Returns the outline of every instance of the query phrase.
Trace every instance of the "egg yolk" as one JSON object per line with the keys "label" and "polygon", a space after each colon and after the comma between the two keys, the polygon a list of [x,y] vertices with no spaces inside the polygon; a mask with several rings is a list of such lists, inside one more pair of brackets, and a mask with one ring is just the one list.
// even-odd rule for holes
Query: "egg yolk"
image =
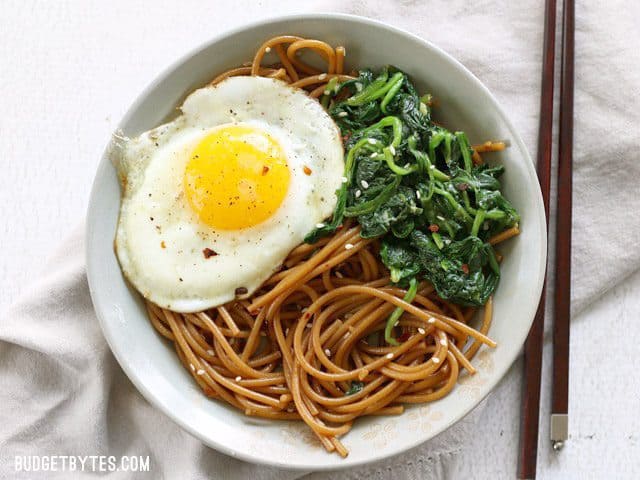
{"label": "egg yolk", "polygon": [[220,128],[209,134],[195,147],[187,164],[184,175],[184,188],[187,200],[202,221],[211,227],[222,230],[238,230],[256,225],[271,217],[281,204],[287,192],[290,180],[290,173],[284,152],[279,143],[266,132],[252,126],[234,125]]}

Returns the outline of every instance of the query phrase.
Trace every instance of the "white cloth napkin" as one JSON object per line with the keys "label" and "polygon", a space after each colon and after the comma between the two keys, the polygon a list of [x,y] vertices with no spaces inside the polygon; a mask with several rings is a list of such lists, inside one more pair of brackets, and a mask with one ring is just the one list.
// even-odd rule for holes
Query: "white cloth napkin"
{"label": "white cloth napkin", "polygon": [[[292,479],[304,474],[246,464],[205,447],[145,401],[120,370],[104,340],[91,305],[84,270],[82,235],[80,230],[74,233],[45,267],[45,274],[0,318],[0,478],[15,478],[13,455],[150,455],[152,470],[147,474],[137,473],[135,478],[225,478]],[[640,140],[639,62],[640,32],[635,22],[640,10],[638,2],[578,2],[576,41],[576,114],[574,188],[573,311],[581,311],[594,299],[636,270],[640,264],[640,206],[635,183],[640,173],[636,150]],[[467,1],[427,2],[404,0],[345,1],[332,0],[322,4],[322,9],[367,15],[407,29],[441,46],[465,64],[491,89],[515,123],[535,157],[543,18],[542,2],[531,0],[520,2],[482,1],[470,6]],[[337,474],[311,474],[310,478],[447,478],[466,437],[475,429],[474,414],[423,446],[379,464]],[[109,478],[129,478],[128,473],[110,473]],[[516,448],[496,442],[497,448]],[[60,473],[57,478],[68,478],[68,474]],[[35,478],[27,472],[21,478]],[[40,478],[56,478],[52,473]]]}

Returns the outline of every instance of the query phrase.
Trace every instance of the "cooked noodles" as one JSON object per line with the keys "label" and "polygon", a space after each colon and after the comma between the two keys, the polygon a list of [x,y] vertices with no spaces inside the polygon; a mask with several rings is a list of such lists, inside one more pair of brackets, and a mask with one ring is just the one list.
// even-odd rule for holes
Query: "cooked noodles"
{"label": "cooked noodles", "polygon": [[[454,387],[463,370],[475,374],[471,361],[483,344],[494,348],[496,344],[487,336],[491,323],[492,299],[485,305],[479,330],[468,326],[476,310],[472,307],[460,307],[439,298],[430,283],[420,282],[413,302],[403,301],[407,291],[391,284],[387,269],[380,260],[378,240],[361,238],[359,225],[347,222],[336,233],[313,244],[302,244],[291,252],[281,268],[249,299],[237,300],[205,312],[183,314],[160,308],[147,301],[149,318],[159,333],[174,343],[178,357],[207,396],[227,403],[251,416],[283,420],[304,420],[327,450],[346,456],[348,452],[339,439],[348,432],[358,417],[370,415],[397,415],[403,412],[404,404],[432,402],[448,394]],[[334,48],[325,42],[293,36],[279,36],[266,41],[258,50],[251,64],[221,73],[212,83],[237,75],[261,75],[280,79],[294,86],[307,89],[312,97],[321,97],[330,83],[341,82],[354,77],[344,73],[345,47]],[[399,344],[395,346],[383,342],[388,317],[399,307],[401,315],[393,328]],[[298,54],[305,49],[313,51],[326,67],[322,71],[303,61]],[[480,152],[501,149],[505,146],[490,143],[475,147],[474,159],[478,160]],[[263,56],[273,51],[279,60],[275,65],[263,66]],[[496,242],[518,233],[516,228],[498,235]]]}

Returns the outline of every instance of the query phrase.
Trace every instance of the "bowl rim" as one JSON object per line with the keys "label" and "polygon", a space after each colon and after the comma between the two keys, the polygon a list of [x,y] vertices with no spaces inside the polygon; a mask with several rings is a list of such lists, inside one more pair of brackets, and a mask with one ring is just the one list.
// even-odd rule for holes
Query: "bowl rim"
{"label": "bowl rim", "polygon": [[[104,150],[93,181],[86,215],[85,244],[85,257],[90,295],[98,321],[107,342],[119,365],[144,398],[166,415],[175,423],[209,447],[225,454],[251,463],[298,471],[312,469],[316,471],[341,470],[383,460],[414,448],[442,434],[465,417],[487,397],[504,377],[519,355],[522,347],[515,349],[502,366],[497,368],[474,403],[460,410],[449,423],[437,428],[434,433],[405,445],[380,451],[373,449],[371,457],[338,464],[293,464],[236,450],[203,434],[198,428],[189,424],[162,402],[161,396],[146,387],[143,374],[134,369],[128,362],[111,333],[97,292],[100,288],[99,280],[94,277],[99,261],[91,252],[92,225],[95,209],[97,185],[109,165],[109,142]],[[457,59],[430,41],[406,30],[375,19],[353,14],[325,12],[270,16],[226,30],[186,52],[166,67],[141,91],[118,123],[115,131],[128,122],[147,96],[177,68],[191,58],[208,49],[225,38],[256,28],[289,21],[318,20],[338,20],[363,24],[367,26],[382,29],[420,44],[454,65],[462,74],[485,94],[493,107],[513,135],[511,139],[523,153],[523,158],[534,192],[532,215],[537,215],[542,227],[538,241],[540,263],[537,267],[537,277],[531,297],[540,301],[547,262],[547,226],[541,191],[532,159],[519,133],[499,103],[487,87]],[[515,341],[519,345],[523,345],[534,319],[535,312],[530,315],[527,331],[523,330]]]}

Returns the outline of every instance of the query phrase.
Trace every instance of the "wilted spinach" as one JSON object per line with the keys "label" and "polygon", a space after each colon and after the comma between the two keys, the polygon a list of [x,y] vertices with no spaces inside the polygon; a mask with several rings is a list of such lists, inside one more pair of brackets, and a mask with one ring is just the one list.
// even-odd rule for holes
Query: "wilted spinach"
{"label": "wilted spinach", "polygon": [[345,393],[344,395],[346,396],[355,394],[360,392],[364,387],[364,383],[360,381],[352,381],[349,388]]}
{"label": "wilted spinach", "polygon": [[[381,237],[381,260],[390,269],[392,282],[414,290],[417,279],[426,279],[433,284],[439,296],[458,304],[469,306],[482,306],[496,289],[500,276],[500,272],[493,248],[488,242],[489,238],[517,224],[520,218],[513,206],[503,197],[499,179],[504,170],[502,166],[475,165],[472,160],[472,151],[464,132],[452,132],[432,122],[430,109],[425,97],[421,98],[405,73],[391,66],[383,69],[377,74],[369,70],[362,71],[357,79],[344,82],[323,100],[340,129],[344,139],[346,152],[345,171],[346,182],[337,193],[338,201],[331,221],[307,235],[306,241],[312,243],[322,236],[332,233],[347,217],[355,217],[361,226],[361,237]],[[393,340],[389,332],[385,337],[389,341]]]}

